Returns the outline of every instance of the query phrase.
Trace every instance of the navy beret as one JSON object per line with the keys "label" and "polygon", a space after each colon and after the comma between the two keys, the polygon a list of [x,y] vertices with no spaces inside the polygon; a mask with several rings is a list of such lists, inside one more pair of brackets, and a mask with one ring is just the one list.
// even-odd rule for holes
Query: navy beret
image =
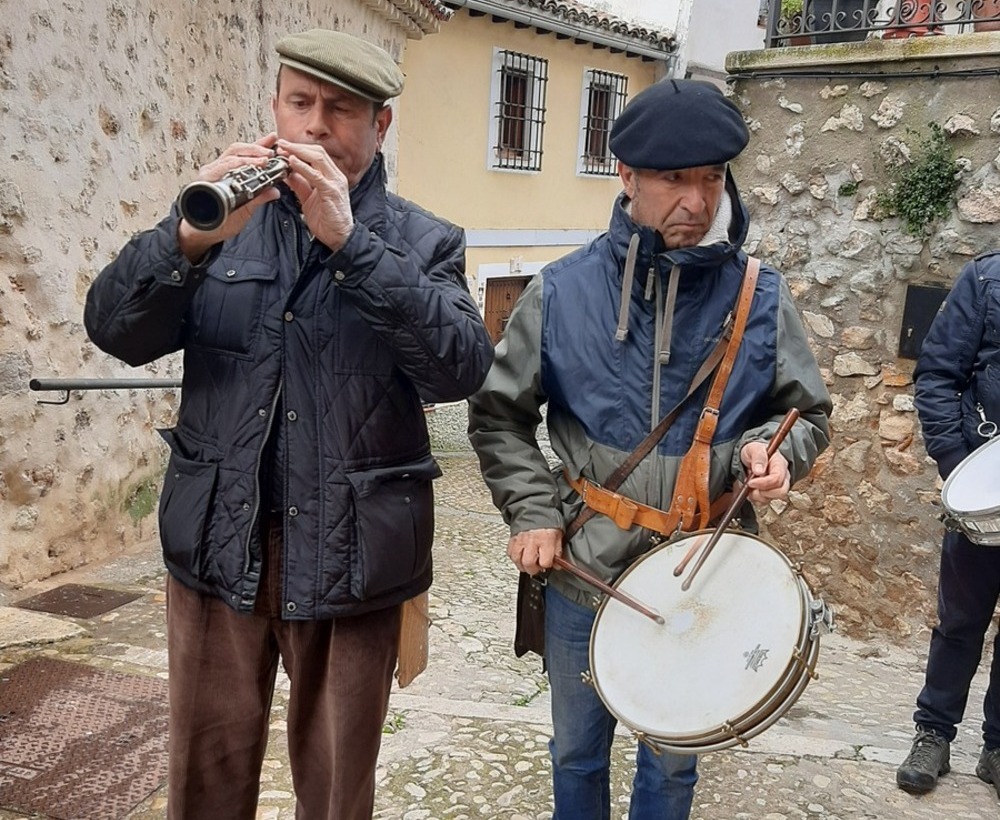
{"label": "navy beret", "polygon": [[626,165],[641,169],[670,170],[724,164],[739,155],[749,142],[749,132],[740,111],[715,85],[703,81],[680,79],[666,79],[653,84],[636,95],[626,106],[613,125],[609,146],[614,155]]}

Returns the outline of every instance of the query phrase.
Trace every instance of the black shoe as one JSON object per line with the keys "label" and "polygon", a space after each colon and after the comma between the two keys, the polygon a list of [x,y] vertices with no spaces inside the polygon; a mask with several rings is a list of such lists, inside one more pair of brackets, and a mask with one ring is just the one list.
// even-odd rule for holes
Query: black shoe
{"label": "black shoe", "polygon": [[[921,794],[929,792],[935,788],[939,776],[946,774],[950,771],[950,744],[944,737],[918,726],[915,738],[910,753],[897,770],[896,779],[898,787],[912,794]],[[996,760],[993,771],[1000,780],[1000,752],[992,752]]]}
{"label": "black shoe", "polygon": [[980,758],[976,768],[976,774],[983,781],[993,785],[1000,798],[1000,748],[989,750],[984,747]]}

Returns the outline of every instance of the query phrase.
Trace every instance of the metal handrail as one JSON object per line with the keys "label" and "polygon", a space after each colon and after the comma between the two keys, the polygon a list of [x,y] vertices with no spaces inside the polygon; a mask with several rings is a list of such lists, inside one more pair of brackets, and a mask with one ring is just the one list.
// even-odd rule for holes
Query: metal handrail
{"label": "metal handrail", "polygon": [[37,400],[38,404],[61,405],[68,403],[70,391],[129,389],[170,388],[182,387],[181,379],[101,378],[76,379],[62,378],[48,378],[44,379],[32,378],[29,382],[29,389],[33,391],[54,391],[64,393],[62,399],[57,401],[45,400]]}
{"label": "metal handrail", "polygon": [[804,12],[789,19],[781,16],[781,0],[769,0],[765,48],[784,47],[793,38],[808,38],[815,43],[828,43],[863,39],[879,32],[883,38],[905,37],[911,34],[933,34],[956,33],[956,29],[978,22],[1000,22],[1000,14],[985,15],[986,0],[959,0],[952,15],[945,0],[899,0],[886,12],[880,11],[881,0],[804,0]]}

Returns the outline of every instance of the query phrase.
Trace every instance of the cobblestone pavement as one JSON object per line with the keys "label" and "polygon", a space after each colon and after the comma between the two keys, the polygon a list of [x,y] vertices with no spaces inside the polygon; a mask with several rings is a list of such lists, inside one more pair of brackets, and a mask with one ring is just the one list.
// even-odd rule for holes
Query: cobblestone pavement
{"label": "cobblestone pavement", "polygon": [[[440,457],[445,475],[438,483],[436,579],[431,596],[431,658],[428,670],[405,690],[394,692],[384,732],[375,816],[397,820],[539,819],[552,817],[547,744],[549,731],[547,686],[536,657],[516,659],[511,650],[515,572],[505,557],[506,529],[490,502],[473,457],[457,454]],[[922,818],[937,820],[995,820],[1000,814],[996,792],[974,776],[984,678],[977,675],[966,721],[953,748],[952,771],[931,795],[916,798],[895,789],[893,772],[909,747],[913,700],[921,682],[927,635],[923,632],[903,645],[860,643],[835,634],[821,639],[819,675],[787,714],[744,749],[703,754],[693,817],[702,820],[789,820],[796,818]],[[50,656],[136,674],[166,676],[162,569],[156,543],[146,543],[124,558],[0,595],[0,603],[9,603],[63,583],[89,583],[143,592],[142,597],[101,617],[80,621],[0,606],[0,671],[31,657]],[[258,817],[273,820],[295,816],[284,744],[288,681],[278,682]],[[613,758],[613,818],[625,818],[634,741],[623,732],[616,742]],[[135,820],[151,820],[165,815],[162,787],[128,815]],[[25,816],[0,809],[0,820],[14,820]]]}

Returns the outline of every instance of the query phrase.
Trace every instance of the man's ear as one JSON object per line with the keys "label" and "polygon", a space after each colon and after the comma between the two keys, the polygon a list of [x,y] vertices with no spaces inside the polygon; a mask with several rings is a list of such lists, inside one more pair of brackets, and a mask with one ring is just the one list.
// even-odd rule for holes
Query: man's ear
{"label": "man's ear", "polygon": [[636,171],[619,160],[617,164],[618,174],[622,182],[626,196],[630,199],[634,198],[634,194],[636,186]]}
{"label": "man's ear", "polygon": [[385,105],[375,114],[375,124],[377,131],[377,145],[380,150],[393,118],[393,111],[390,105]]}

